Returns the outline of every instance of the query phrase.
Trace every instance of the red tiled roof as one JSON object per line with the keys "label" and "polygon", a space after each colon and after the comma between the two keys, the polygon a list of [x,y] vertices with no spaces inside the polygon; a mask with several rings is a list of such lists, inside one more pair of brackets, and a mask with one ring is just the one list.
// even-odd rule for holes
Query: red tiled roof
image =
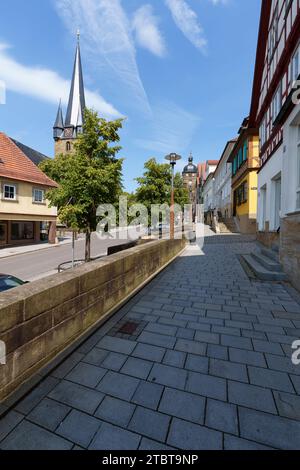
{"label": "red tiled roof", "polygon": [[21,150],[6,134],[0,132],[0,177],[2,177],[41,185],[51,187],[57,187],[58,185],[41,171]]}
{"label": "red tiled roof", "polygon": [[208,159],[207,164],[211,166],[216,165],[218,165],[219,161],[220,160],[209,160]]}

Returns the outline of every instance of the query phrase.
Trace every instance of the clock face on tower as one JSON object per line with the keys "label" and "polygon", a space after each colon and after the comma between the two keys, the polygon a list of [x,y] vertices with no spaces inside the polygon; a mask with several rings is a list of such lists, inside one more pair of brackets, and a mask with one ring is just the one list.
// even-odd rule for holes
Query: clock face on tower
{"label": "clock face on tower", "polygon": [[71,128],[66,128],[64,132],[64,136],[65,138],[69,138],[69,139],[73,137],[73,129]]}

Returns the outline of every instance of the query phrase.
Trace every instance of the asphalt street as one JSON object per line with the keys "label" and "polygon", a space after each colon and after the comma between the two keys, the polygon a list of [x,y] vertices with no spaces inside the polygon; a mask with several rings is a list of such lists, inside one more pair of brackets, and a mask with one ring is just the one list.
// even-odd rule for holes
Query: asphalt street
{"label": "asphalt street", "polygon": [[[21,279],[30,281],[38,279],[57,272],[58,265],[65,262],[72,260],[72,244],[65,244],[27,253],[11,256],[6,258],[0,259],[0,273],[3,273],[13,275]],[[126,240],[118,240],[112,239],[100,240],[95,233],[93,234],[92,241],[92,257],[95,257],[107,254],[107,248],[110,246],[118,245],[126,242]],[[80,238],[75,245],[75,259],[84,259],[85,240]]]}

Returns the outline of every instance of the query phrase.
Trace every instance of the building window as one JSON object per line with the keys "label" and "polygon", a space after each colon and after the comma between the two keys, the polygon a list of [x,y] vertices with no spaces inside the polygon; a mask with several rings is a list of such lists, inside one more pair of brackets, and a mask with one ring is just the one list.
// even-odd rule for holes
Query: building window
{"label": "building window", "polygon": [[273,122],[274,122],[278,115],[281,109],[282,105],[282,84],[280,83],[279,87],[278,87],[273,99],[272,104],[272,118]]}
{"label": "building window", "polygon": [[11,227],[11,238],[13,241],[32,240],[34,239],[34,223],[32,222],[12,222]]}
{"label": "building window", "polygon": [[9,185],[5,184],[4,186],[3,195],[4,199],[8,200],[12,200],[15,201],[16,199],[17,194],[16,187],[15,185]]}
{"label": "building window", "polygon": [[278,6],[277,6],[274,13],[274,17],[272,25],[269,32],[269,63],[272,60],[278,40],[278,24],[279,20],[278,15]]}
{"label": "building window", "polygon": [[248,142],[246,141],[244,142],[243,151],[243,161],[246,161],[248,158]]}
{"label": "building window", "polygon": [[40,204],[44,203],[44,201],[45,195],[44,190],[38,189],[33,189],[33,201],[34,203],[38,203]]}
{"label": "building window", "polygon": [[248,186],[247,182],[245,182],[241,185],[240,185],[236,191],[236,201],[238,206],[239,206],[247,202],[248,198]]}
{"label": "building window", "polygon": [[299,209],[300,209],[300,126],[298,126],[298,130],[297,155],[297,179],[296,198],[296,208]]}
{"label": "building window", "polygon": [[300,72],[300,56],[299,58],[300,53],[299,46],[298,48],[294,55],[292,59],[291,72],[292,84],[298,79]]}
{"label": "building window", "polygon": [[259,134],[260,132],[260,143],[261,147],[263,147],[267,140],[267,128],[266,121],[266,117],[265,115],[261,124]]}
{"label": "building window", "polygon": [[68,142],[66,144],[66,150],[68,153],[71,149],[71,144],[72,143]]}

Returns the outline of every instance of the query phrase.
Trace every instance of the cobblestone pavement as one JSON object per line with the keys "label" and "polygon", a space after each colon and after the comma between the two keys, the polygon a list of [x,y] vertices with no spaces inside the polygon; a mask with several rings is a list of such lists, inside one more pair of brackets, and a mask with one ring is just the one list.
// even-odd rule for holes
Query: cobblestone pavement
{"label": "cobblestone pavement", "polygon": [[181,449],[195,450],[208,449],[300,449],[300,366],[293,366],[291,359],[291,343],[300,338],[300,306],[283,284],[249,281],[236,256],[256,249],[256,244],[243,238],[215,236],[208,239],[201,252],[197,246],[189,246],[182,256],[145,288],[55,370],[11,411],[0,422],[0,449],[139,449],[148,450]]}

